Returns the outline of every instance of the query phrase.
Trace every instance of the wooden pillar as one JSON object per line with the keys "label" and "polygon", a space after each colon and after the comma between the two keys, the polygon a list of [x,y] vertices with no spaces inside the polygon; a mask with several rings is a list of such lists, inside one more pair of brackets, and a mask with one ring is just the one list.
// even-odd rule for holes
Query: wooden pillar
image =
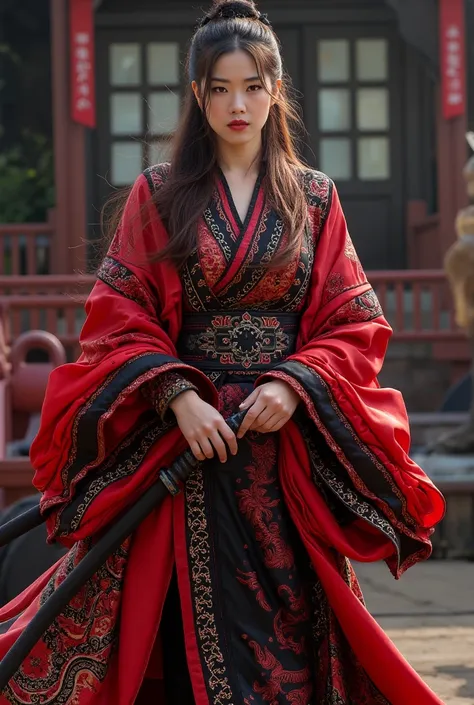
{"label": "wooden pillar", "polygon": [[50,0],[52,52],[53,126],[55,163],[56,206],[55,211],[55,238],[52,255],[53,273],[71,273],[86,270],[86,249],[85,242],[87,235],[86,206],[86,179],[85,128],[73,122],[70,116],[69,32],[68,19],[68,0]]}

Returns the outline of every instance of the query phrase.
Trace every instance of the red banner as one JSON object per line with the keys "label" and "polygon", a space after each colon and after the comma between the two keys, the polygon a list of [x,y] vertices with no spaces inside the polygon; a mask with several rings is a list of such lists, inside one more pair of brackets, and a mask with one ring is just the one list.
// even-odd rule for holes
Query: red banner
{"label": "red banner", "polygon": [[70,55],[71,77],[71,113],[73,121],[93,129],[96,125],[95,82],[94,20],[93,0],[70,0],[69,4],[70,18]]}
{"label": "red banner", "polygon": [[439,0],[440,4],[440,59],[443,107],[443,114],[445,119],[450,119],[464,114],[466,110],[466,70],[464,0]]}

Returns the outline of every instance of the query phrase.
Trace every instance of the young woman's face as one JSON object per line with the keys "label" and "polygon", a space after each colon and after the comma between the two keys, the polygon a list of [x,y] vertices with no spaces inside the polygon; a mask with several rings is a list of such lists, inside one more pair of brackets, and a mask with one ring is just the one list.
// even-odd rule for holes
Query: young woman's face
{"label": "young woman's face", "polygon": [[[261,132],[267,120],[273,100],[260,81],[254,59],[246,52],[242,50],[236,50],[219,58],[215,65],[212,73],[211,92],[209,102],[207,106],[207,119],[212,129],[221,140],[231,144],[240,145],[253,141],[261,136]],[[268,90],[274,93],[279,90],[282,81],[277,81],[277,86],[272,87],[270,79],[266,76],[266,85]],[[193,82],[193,90],[202,108],[202,103],[197,85]]]}

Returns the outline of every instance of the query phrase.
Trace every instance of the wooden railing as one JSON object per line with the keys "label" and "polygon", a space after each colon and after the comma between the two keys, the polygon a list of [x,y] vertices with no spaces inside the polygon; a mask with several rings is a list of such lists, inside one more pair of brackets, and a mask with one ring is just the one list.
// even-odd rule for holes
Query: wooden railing
{"label": "wooden railing", "polygon": [[53,244],[54,226],[52,222],[47,223],[5,224],[0,223],[0,275],[46,275],[54,270],[54,259]]}
{"label": "wooden railing", "polygon": [[0,296],[5,296],[16,295],[38,297],[46,295],[58,295],[71,296],[89,293],[96,279],[95,275],[50,275],[46,276],[0,276]]}
{"label": "wooden railing", "polygon": [[385,314],[394,330],[394,339],[402,341],[421,341],[436,342],[465,338],[463,331],[456,326],[450,287],[442,270],[404,270],[402,271],[374,271],[366,273],[379,299]]}
{"label": "wooden railing", "polygon": [[29,330],[45,330],[57,336],[66,348],[68,359],[76,359],[79,353],[78,337],[85,318],[84,304],[95,280],[95,276],[79,276],[52,275],[48,276],[12,277],[0,276],[0,309],[6,340],[9,344],[22,333]]}
{"label": "wooden railing", "polygon": [[78,357],[79,353],[78,338],[85,319],[84,305],[86,298],[86,294],[66,295],[46,295],[38,297],[13,295],[8,297],[0,297],[0,309],[5,329],[5,336],[8,343],[16,339],[20,333],[29,330],[45,330],[55,335],[65,347],[68,359],[72,360]]}

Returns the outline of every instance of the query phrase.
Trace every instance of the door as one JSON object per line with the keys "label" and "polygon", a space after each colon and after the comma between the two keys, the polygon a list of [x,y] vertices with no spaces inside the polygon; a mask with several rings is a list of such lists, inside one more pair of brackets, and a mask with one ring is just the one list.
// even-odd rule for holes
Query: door
{"label": "door", "polygon": [[392,269],[405,267],[404,207],[401,154],[401,94],[398,65],[397,36],[386,27],[368,29],[363,26],[345,27],[328,26],[306,27],[304,43],[305,60],[304,101],[306,127],[309,131],[312,159],[316,167],[334,179],[344,208],[351,234],[364,266],[368,269]]}

